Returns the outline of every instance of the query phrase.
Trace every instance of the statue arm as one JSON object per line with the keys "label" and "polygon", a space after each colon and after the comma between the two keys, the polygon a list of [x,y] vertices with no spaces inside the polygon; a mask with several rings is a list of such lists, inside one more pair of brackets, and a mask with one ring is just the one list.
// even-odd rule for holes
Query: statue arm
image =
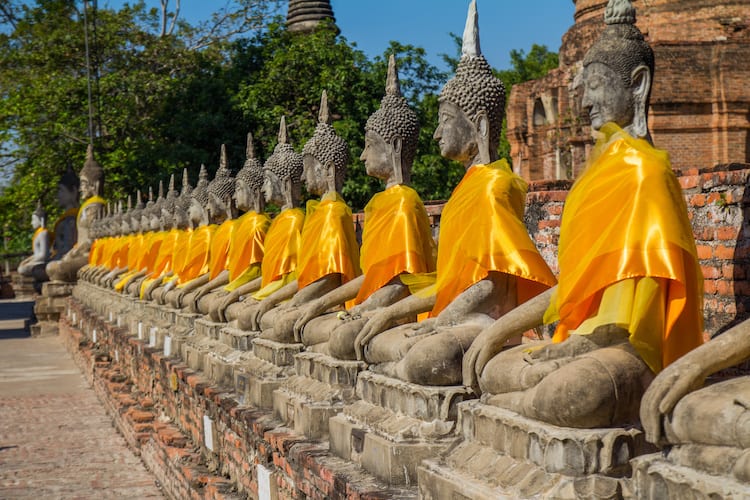
{"label": "statue arm", "polygon": [[260,301],[259,305],[252,310],[252,316],[250,319],[250,323],[252,330],[260,330],[260,324],[262,316],[282,301],[292,298],[298,292],[298,281],[294,280],[281,288],[266,298]]}
{"label": "statue arm", "polygon": [[301,332],[305,325],[314,318],[319,316],[330,309],[356,297],[365,279],[365,275],[362,275],[338,287],[322,296],[309,302],[305,307],[301,315],[295,323],[294,327],[295,337],[299,340]]}
{"label": "statue arm", "polygon": [[428,312],[433,308],[436,301],[436,296],[422,297],[415,295],[410,296],[389,306],[372,316],[367,322],[355,340],[355,347],[358,359],[363,361],[364,357],[364,348],[373,337],[394,326],[401,320],[414,316],[421,313]]}
{"label": "statue arm", "polygon": [[702,387],[707,377],[721,370],[729,368],[750,359],[750,320],[747,320],[686,354],[664,369],[653,381],[644,395],[641,403],[640,416],[648,441],[660,445],[667,444],[664,440],[661,423],[663,416],[669,414],[683,397],[689,393]]}
{"label": "statue arm", "polygon": [[262,284],[262,277],[259,277],[237,288],[222,298],[215,312],[211,311],[212,318],[216,321],[226,321],[225,312],[229,305],[239,301],[240,297],[259,290]]}
{"label": "statue arm", "polygon": [[229,271],[224,269],[218,276],[207,283],[199,287],[191,305],[194,312],[199,312],[198,305],[201,298],[215,289],[229,283]]}
{"label": "statue arm", "polygon": [[463,363],[463,381],[465,386],[477,388],[477,381],[488,361],[501,351],[507,340],[528,330],[543,324],[543,316],[549,305],[555,286],[510,311],[497,320],[476,338],[464,356]]}

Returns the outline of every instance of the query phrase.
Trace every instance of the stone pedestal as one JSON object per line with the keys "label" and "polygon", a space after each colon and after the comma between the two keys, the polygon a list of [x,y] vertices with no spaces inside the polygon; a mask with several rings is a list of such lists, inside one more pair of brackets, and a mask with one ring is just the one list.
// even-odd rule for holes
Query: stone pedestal
{"label": "stone pedestal", "polygon": [[655,450],[645,439],[643,432],[637,428],[585,429],[562,428],[526,418],[508,410],[486,405],[476,400],[460,404],[459,425],[461,441],[441,457],[425,460],[419,468],[419,494],[425,498],[500,498],[615,499],[631,497],[632,493],[630,459]]}
{"label": "stone pedestal", "polygon": [[33,277],[24,276],[17,273],[12,274],[11,282],[14,294],[16,299],[32,299],[37,295],[37,291],[35,287],[35,281]]}
{"label": "stone pedestal", "polygon": [[[652,454],[639,457],[633,460],[633,484],[637,499],[654,500],[665,498],[687,498],[699,500],[707,500],[721,498],[750,498],[750,483],[739,479],[727,473],[726,469],[731,469],[735,463],[746,462],[750,451],[718,446],[685,445],[674,446],[665,454]],[[696,456],[707,462],[702,469],[707,470],[699,470],[693,462]]]}
{"label": "stone pedestal", "polygon": [[34,308],[34,314],[39,322],[31,327],[32,336],[45,336],[58,334],[58,322],[62,313],[66,309],[67,299],[71,296],[75,283],[62,282],[58,281],[50,281],[42,285],[42,292],[40,297],[36,301]]}
{"label": "stone pedestal", "polygon": [[219,333],[219,340],[226,345],[234,349],[241,351],[248,351],[252,350],[252,340],[258,337],[260,332],[252,331],[247,331],[225,324],[224,324]]}
{"label": "stone pedestal", "polygon": [[329,419],[342,411],[345,405],[353,402],[356,398],[356,382],[358,373],[366,368],[366,363],[355,361],[342,361],[323,354],[310,352],[301,352],[294,357],[295,375],[290,376],[273,394],[273,403],[274,415],[289,427],[311,439],[321,439],[328,435]]}
{"label": "stone pedestal", "polygon": [[250,404],[263,409],[271,409],[273,405],[273,391],[279,388],[286,379],[295,374],[294,367],[294,356],[304,350],[304,344],[294,344],[280,343],[260,338],[256,338],[252,341],[253,351],[242,354],[235,365],[234,377],[235,381],[235,389],[246,404]]}
{"label": "stone pedestal", "polygon": [[343,459],[357,463],[383,481],[391,485],[416,484],[418,464],[424,459],[437,456],[457,440],[456,423],[458,412],[458,403],[473,397],[473,391],[461,386],[440,387],[412,384],[363,370],[357,377],[356,394],[359,400],[344,407],[343,412],[329,420],[330,450]]}

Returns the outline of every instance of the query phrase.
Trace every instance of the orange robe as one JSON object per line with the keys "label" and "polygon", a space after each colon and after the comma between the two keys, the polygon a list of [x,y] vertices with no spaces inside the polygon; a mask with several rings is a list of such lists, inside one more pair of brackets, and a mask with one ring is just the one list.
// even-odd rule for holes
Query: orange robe
{"label": "orange robe", "polygon": [[212,237],[209,253],[209,279],[214,279],[223,271],[227,269],[230,244],[234,236],[234,232],[236,228],[236,220],[232,219],[228,219],[216,228]]}
{"label": "orange robe", "polygon": [[[592,316],[626,317],[623,326],[629,330],[631,343],[653,371],[658,372],[679,357],[702,343],[702,276],[698,262],[694,238],[681,189],[671,169],[668,153],[653,148],[647,141],[632,138],[613,123],[601,128],[606,137],[598,143],[587,168],[576,182],[567,198],[563,214],[559,246],[560,283],[545,320],[560,320],[554,339],[560,342]],[[614,290],[621,296],[607,299],[608,290]],[[604,302],[615,312],[602,310]]]}
{"label": "orange robe", "polygon": [[403,185],[395,185],[374,196],[364,209],[365,219],[363,232],[360,264],[365,276],[364,281],[355,300],[355,304],[361,303],[373,293],[401,274],[431,273],[436,269],[436,250],[430,226],[430,221],[421,199],[413,188]]}
{"label": "orange robe", "polygon": [[298,208],[283,210],[273,220],[268,230],[264,243],[264,257],[262,263],[262,288],[288,274],[296,271],[302,230],[305,218],[304,212]]}
{"label": "orange robe", "polygon": [[212,239],[218,225],[213,224],[200,226],[194,229],[190,234],[190,238],[184,263],[178,272],[178,281],[179,285],[183,285],[209,271],[209,256]]}
{"label": "orange robe", "polygon": [[307,213],[301,237],[298,275],[297,276],[299,290],[329,274],[342,274],[342,285],[361,274],[359,263],[359,248],[354,231],[353,219],[351,210],[336,192],[325,194],[320,202],[309,201],[307,205]]}
{"label": "orange robe", "polygon": [[436,289],[437,293],[436,303],[430,314],[434,318],[459,295],[473,284],[485,278],[493,271],[517,277],[517,304],[522,303],[556,284],[554,276],[529,236],[523,221],[527,187],[526,182],[512,172],[504,159],[488,165],[474,165],[465,175],[453,192],[442,213],[438,252]]}

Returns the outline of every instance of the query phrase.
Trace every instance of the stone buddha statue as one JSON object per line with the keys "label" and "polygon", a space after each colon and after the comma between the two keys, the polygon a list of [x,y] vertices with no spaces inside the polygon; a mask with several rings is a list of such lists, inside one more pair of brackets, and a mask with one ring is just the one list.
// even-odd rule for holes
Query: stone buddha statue
{"label": "stone buddha statue", "polygon": [[[233,199],[235,190],[235,179],[228,168],[228,162],[225,145],[221,145],[220,166],[208,187],[208,213],[212,224],[218,224],[211,242],[207,272],[192,281],[183,288],[184,298],[182,302],[183,307],[190,307],[191,311],[197,313],[202,312],[198,303],[204,295],[219,287],[226,285],[228,281],[229,273],[227,269],[229,249],[237,233],[235,225],[236,210]],[[202,309],[206,312],[207,303]]]}
{"label": "stone buddha statue", "polygon": [[93,151],[93,145],[89,144],[85,163],[80,175],[80,192],[83,202],[77,214],[76,225],[77,241],[74,248],[69,251],[60,261],[52,261],[47,265],[46,272],[52,280],[69,282],[75,280],[77,271],[87,263],[89,250],[92,242],[89,232],[90,224],[102,215],[105,202],[102,197],[104,181],[104,171],[94,158]]}
{"label": "stone buddha statue", "polygon": [[59,260],[72,249],[76,242],[77,237],[76,228],[76,220],[78,213],[79,191],[79,179],[69,164],[67,169],[59,181],[57,195],[59,204],[63,209],[63,213],[56,222],[53,229],[54,235],[54,239],[50,256],[50,260],[54,261]]}
{"label": "stone buddha statue", "polygon": [[223,312],[227,306],[239,299],[240,293],[234,293],[241,287],[252,284],[244,288],[245,292],[258,290],[261,282],[261,264],[264,253],[264,242],[271,220],[264,212],[265,204],[262,189],[264,180],[262,163],[256,158],[252,134],[248,132],[246,146],[246,159],[242,169],[236,174],[233,199],[237,209],[244,213],[236,219],[233,236],[228,249],[225,275],[220,275],[212,286],[206,285],[200,290],[194,302],[196,313],[209,314],[213,321],[224,321]]}
{"label": "stone buddha statue", "polygon": [[[563,212],[559,244],[559,285],[502,317],[479,336],[464,358],[464,384],[481,389],[483,401],[552,425],[577,428],[602,428],[637,423],[640,399],[655,374],[702,342],[702,288],[693,235],[681,189],[672,171],[667,154],[652,147],[646,119],[654,67],[654,54],[635,24],[635,10],[628,0],[610,0],[605,16],[606,29],[584,57],[582,102],[599,137],[586,169],[568,195]],[[553,340],[530,348],[523,347],[502,351],[506,338],[545,322],[559,321]]]}
{"label": "stone buddha statue", "polygon": [[[237,320],[241,313],[246,314],[241,327],[250,328],[251,309],[255,308],[261,300],[294,280],[298,264],[298,256],[305,214],[299,207],[301,195],[301,178],[303,171],[303,162],[302,155],[296,153],[288,141],[286,119],[281,117],[278,140],[273,153],[266,161],[263,167],[263,178],[262,191],[265,202],[273,204],[281,208],[269,227],[264,242],[264,255],[261,265],[261,276],[260,283],[255,279],[233,290],[217,307],[217,316],[231,322]],[[241,302],[234,302],[238,297],[245,297]]]}
{"label": "stone buddha statue", "polygon": [[32,214],[31,221],[34,232],[32,239],[32,255],[21,262],[18,267],[19,274],[29,277],[34,277],[34,268],[44,267],[49,259],[50,245],[50,234],[46,227],[46,214],[40,200],[38,200],[36,209]]}
{"label": "stone buddha statue", "polygon": [[[527,184],[512,172],[504,160],[498,161],[497,151],[504,111],[504,86],[495,76],[480,50],[478,34],[476,6],[472,1],[464,35],[462,55],[455,77],[444,86],[439,99],[439,125],[434,135],[444,157],[462,162],[466,170],[464,177],[452,194],[442,213],[437,265],[437,278],[433,287],[408,297],[374,315],[365,325],[355,341],[358,357],[368,362],[371,370],[387,376],[422,385],[456,385],[462,382],[462,357],[479,333],[512,308],[555,283],[554,277],[531,240],[523,223]],[[419,313],[429,312],[429,319],[411,324]]]}
{"label": "stone buddha statue", "polygon": [[[384,181],[387,189],[373,197],[365,208],[365,220],[362,239],[361,261],[364,274],[306,305],[294,327],[296,339],[305,344],[308,350],[324,353],[339,359],[355,360],[354,340],[368,319],[377,311],[409,295],[409,288],[401,280],[401,274],[431,273],[435,270],[436,248],[432,237],[429,218],[418,194],[408,186],[419,135],[418,118],[400,91],[395,58],[390,56],[386,92],[379,109],[369,118],[365,128],[365,146],[361,156],[368,174]],[[347,313],[337,312],[323,313],[333,308],[342,306],[348,301],[355,301]]]}
{"label": "stone buddha statue", "polygon": [[359,250],[354,231],[352,213],[339,193],[343,183],[349,156],[348,147],[345,141],[336,134],[331,124],[326,91],[322,92],[318,123],[315,133],[303,148],[303,159],[305,182],[309,193],[320,196],[322,201],[308,201],[305,222],[301,235],[296,279],[262,300],[256,308],[249,309],[239,317],[238,326],[245,330],[262,330],[261,338],[284,343],[294,343],[294,323],[299,317],[305,304],[356,278],[361,273],[359,266]]}

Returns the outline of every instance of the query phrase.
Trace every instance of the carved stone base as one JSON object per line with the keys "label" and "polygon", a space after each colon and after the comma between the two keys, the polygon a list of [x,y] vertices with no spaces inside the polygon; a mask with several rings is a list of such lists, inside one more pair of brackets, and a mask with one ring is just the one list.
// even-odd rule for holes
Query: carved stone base
{"label": "carved stone base", "polygon": [[[681,463],[680,454],[692,452],[689,448],[694,448],[699,445],[683,446],[674,446],[666,456],[660,453],[642,456],[633,460],[633,483],[637,498],[651,500],[666,498],[687,498],[699,500],[707,500],[721,498],[750,498],[750,483],[741,481],[727,474],[713,474]],[[741,455],[747,455],[747,450],[723,447],[715,447],[711,451],[716,453],[715,461],[711,465],[719,466],[726,460],[734,461]]]}
{"label": "carved stone base", "polygon": [[617,499],[631,496],[630,461],[633,457],[653,451],[640,430],[635,428],[587,429],[562,428],[526,418],[508,410],[486,405],[478,401],[470,401],[460,405],[459,427],[462,441],[439,458],[429,458],[419,468],[419,483],[420,495],[425,498],[525,498],[536,497],[568,499],[584,498],[605,499]]}
{"label": "carved stone base", "polygon": [[248,351],[252,350],[252,340],[256,338],[260,335],[260,332],[254,331],[248,331],[242,330],[233,326],[228,326],[223,323],[224,327],[219,331],[219,341],[232,348],[241,351]]}
{"label": "carved stone base", "polygon": [[342,411],[345,404],[353,402],[356,398],[356,386],[357,374],[367,367],[363,362],[339,360],[323,354],[308,352],[301,352],[295,356],[295,375],[291,376],[273,395],[273,403],[274,415],[289,427],[311,439],[321,439],[328,435],[329,419]]}
{"label": "carved stone base", "polygon": [[243,353],[235,365],[235,388],[237,393],[244,397],[244,402],[263,409],[271,409],[273,405],[273,392],[290,376],[294,375],[294,356],[304,349],[304,344],[294,344],[280,343],[264,339],[257,338],[252,341],[253,347],[253,352]]}
{"label": "carved stone base", "polygon": [[54,321],[40,321],[30,326],[30,333],[32,337],[38,337],[57,336],[59,333],[58,322]]}
{"label": "carved stone base", "polygon": [[59,321],[61,314],[67,309],[67,298],[71,296],[74,287],[74,283],[70,283],[57,281],[43,283],[41,296],[37,298],[34,308],[34,313],[39,323],[44,322],[55,323]]}
{"label": "carved stone base", "polygon": [[421,386],[365,371],[358,374],[356,394],[361,399],[344,407],[343,412],[329,420],[331,450],[340,457],[357,463],[380,479],[391,485],[416,484],[417,467],[423,459],[436,456],[456,441],[457,404],[473,397],[472,391],[461,386],[441,387]]}

